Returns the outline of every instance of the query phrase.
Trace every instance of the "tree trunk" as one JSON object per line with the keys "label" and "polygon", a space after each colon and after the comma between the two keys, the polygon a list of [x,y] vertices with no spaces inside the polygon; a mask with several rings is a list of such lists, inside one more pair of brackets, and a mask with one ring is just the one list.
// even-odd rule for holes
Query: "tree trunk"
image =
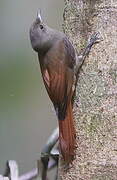
{"label": "tree trunk", "polygon": [[96,44],[93,46],[89,55],[86,59],[80,71],[76,92],[76,95],[74,109],[74,114],[76,133],[76,143],[75,159],[72,163],[70,168],[66,171],[61,164],[59,168],[60,179],[65,180],[117,180],[117,0],[66,0],[65,3],[66,3],[64,11],[64,23],[63,25],[64,31],[73,43],[78,52],[85,47],[88,37],[95,32],[100,32],[103,39],[100,43]]}

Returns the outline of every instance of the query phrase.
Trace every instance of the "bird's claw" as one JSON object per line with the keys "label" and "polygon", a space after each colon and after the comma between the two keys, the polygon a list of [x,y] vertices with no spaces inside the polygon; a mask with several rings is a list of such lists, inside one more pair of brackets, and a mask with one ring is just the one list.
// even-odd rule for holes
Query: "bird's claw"
{"label": "bird's claw", "polygon": [[98,42],[103,41],[103,39],[100,32],[95,32],[97,33],[92,34],[88,41],[88,44],[92,44],[92,45],[96,43],[100,43]]}

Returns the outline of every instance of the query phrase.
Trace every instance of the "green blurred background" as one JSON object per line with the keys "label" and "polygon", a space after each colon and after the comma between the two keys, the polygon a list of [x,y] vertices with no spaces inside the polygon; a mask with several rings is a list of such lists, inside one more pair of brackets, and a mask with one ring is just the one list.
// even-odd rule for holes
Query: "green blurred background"
{"label": "green blurred background", "polygon": [[0,173],[3,173],[5,168],[5,164],[7,160],[15,160],[18,162],[20,170],[20,174],[27,171],[31,169],[36,165],[36,161],[39,157],[41,149],[54,128],[57,126],[57,120],[51,103],[48,97],[43,85],[38,62],[37,55],[32,49],[30,44],[29,35],[29,28],[36,16],[38,8],[41,8],[43,18],[48,25],[59,30],[61,29],[62,21],[62,17],[64,4],[63,0],[34,0],[36,1],[28,0],[22,0],[18,1],[14,0],[0,0]]}

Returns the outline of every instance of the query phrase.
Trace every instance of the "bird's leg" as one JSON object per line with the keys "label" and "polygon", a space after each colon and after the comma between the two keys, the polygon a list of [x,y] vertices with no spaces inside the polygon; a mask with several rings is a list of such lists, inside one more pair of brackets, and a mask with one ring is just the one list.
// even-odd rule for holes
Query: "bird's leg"
{"label": "bird's leg", "polygon": [[99,32],[95,33],[89,38],[89,39],[85,48],[80,55],[77,55],[76,60],[76,77],[78,73],[80,68],[82,65],[86,57],[90,52],[91,49],[94,44],[99,42],[103,39],[102,38]]}
{"label": "bird's leg", "polygon": [[95,43],[98,43],[103,40],[99,32],[95,33],[89,38],[89,39],[86,46],[80,55],[76,54],[76,62],[75,77],[76,75],[75,87],[74,92],[72,98],[72,106],[74,102],[75,92],[76,94],[76,88],[79,75],[79,71],[85,59],[88,55],[89,54],[92,47]]}

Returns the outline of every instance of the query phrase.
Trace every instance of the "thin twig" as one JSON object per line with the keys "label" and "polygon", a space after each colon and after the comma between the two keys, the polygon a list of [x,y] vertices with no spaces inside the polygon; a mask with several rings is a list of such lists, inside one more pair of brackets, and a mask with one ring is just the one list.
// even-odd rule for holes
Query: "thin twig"
{"label": "thin twig", "polygon": [[42,178],[42,180],[46,180],[47,176],[48,165],[50,156],[50,153],[55,144],[57,143],[59,135],[59,130],[57,127],[49,138],[46,144],[42,150],[41,155],[41,157],[39,161],[38,162],[39,174],[39,178]]}
{"label": "thin twig", "polygon": [[34,169],[29,172],[24,174],[19,177],[19,180],[31,180],[37,177],[38,173],[38,169],[36,168]]}
{"label": "thin twig", "polygon": [[[37,177],[41,180],[46,180],[47,178],[47,170],[51,170],[53,168],[57,165],[58,157],[58,151],[57,149],[53,150],[54,145],[56,144],[58,140],[59,130],[57,127],[53,132],[49,138],[47,142],[42,150],[40,159],[38,161],[38,168],[33,169],[30,171],[24,174],[19,177],[19,173],[18,166],[17,162],[13,160],[9,160],[7,163],[7,167],[4,176],[0,175],[0,180],[31,180]],[[49,162],[50,155],[52,158]],[[8,176],[10,177],[5,177]],[[51,153],[53,154],[50,154]]]}
{"label": "thin twig", "polygon": [[13,180],[18,180],[19,179],[19,175],[18,164],[15,162],[17,161],[11,160],[7,163],[9,163],[10,173],[10,179]]}

